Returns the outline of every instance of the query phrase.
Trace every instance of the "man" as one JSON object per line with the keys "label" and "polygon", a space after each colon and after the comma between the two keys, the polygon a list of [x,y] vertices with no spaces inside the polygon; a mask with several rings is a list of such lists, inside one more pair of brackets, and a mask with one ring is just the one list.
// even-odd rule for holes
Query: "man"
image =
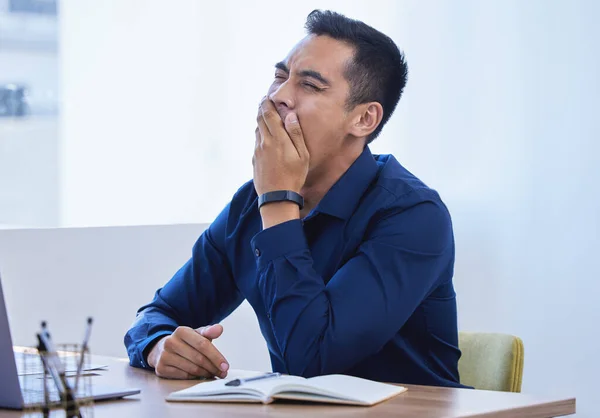
{"label": "man", "polygon": [[192,257],[156,295],[151,303],[141,308],[125,340],[132,366],[154,369],[158,376],[169,378],[225,377],[230,364],[211,342],[224,331],[219,323],[246,298],[253,307],[268,346],[274,371],[303,376],[342,373],[380,381],[451,386],[459,386],[456,300],[453,285],[454,243],[450,216],[440,197],[389,156],[373,156],[367,146],[380,132],[394,110],[407,80],[405,59],[391,39],[363,23],[332,12],[316,11],[307,16],[307,35],[276,67],[274,81],[258,109],[253,180],[244,185],[194,245]]}

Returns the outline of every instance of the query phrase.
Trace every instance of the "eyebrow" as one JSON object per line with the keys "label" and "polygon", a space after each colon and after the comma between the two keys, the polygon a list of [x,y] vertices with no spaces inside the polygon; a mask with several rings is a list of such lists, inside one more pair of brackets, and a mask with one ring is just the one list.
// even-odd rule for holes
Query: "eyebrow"
{"label": "eyebrow", "polygon": [[[302,70],[297,73],[300,77],[307,77],[315,79],[327,86],[330,86],[331,84],[325,77],[318,72],[313,70]],[[283,62],[278,62],[274,67],[289,74],[290,72],[288,66]]]}

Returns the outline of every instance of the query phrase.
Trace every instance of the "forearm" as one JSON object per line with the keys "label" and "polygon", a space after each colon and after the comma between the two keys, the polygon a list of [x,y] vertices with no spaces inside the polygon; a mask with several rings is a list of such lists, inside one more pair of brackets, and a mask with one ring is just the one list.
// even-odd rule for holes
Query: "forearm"
{"label": "forearm", "polygon": [[[349,290],[331,282],[326,286],[323,278],[314,271],[312,257],[304,236],[301,223],[292,221],[275,227],[267,235],[257,236],[253,243],[256,248],[265,248],[257,260],[259,275],[258,287],[262,294],[266,311],[272,324],[272,328],[286,363],[289,373],[307,376],[343,372],[367,356],[374,353],[396,332],[388,329],[382,330],[374,322],[382,318],[381,323],[390,324],[385,320],[390,312],[385,294],[387,290],[374,285],[371,290],[358,287]],[[377,304],[361,305],[355,302],[361,299],[361,293],[372,299],[379,299]],[[360,277],[362,266],[351,273],[342,272],[350,281]],[[263,239],[272,240],[278,244],[270,248]]]}
{"label": "forearm", "polygon": [[[399,288],[393,284],[377,284],[375,280],[364,279],[365,288],[356,287],[352,294],[344,288],[329,288],[311,266],[299,267],[310,258],[307,253],[296,256],[288,256],[283,260],[277,261],[261,275],[259,286],[263,294],[273,331],[283,355],[289,373],[308,377],[327,374],[343,373],[382,348],[400,328],[411,307],[405,304],[406,310],[394,306],[394,301],[387,294],[397,294]],[[294,278],[287,281],[281,277]]]}
{"label": "forearm", "polygon": [[191,259],[180,268],[166,285],[157,291],[152,302],[139,309],[134,323],[125,336],[125,343],[132,366],[149,368],[145,358],[151,345],[160,337],[171,334],[179,325],[194,328],[219,322],[236,308],[243,299],[233,280],[224,251],[224,244],[222,240],[225,235],[224,227],[227,217],[227,211],[223,211],[209,229],[203,233],[194,246]]}
{"label": "forearm", "polygon": [[[420,303],[424,300],[453,259],[451,240],[446,237],[424,241],[425,248],[410,248],[407,243],[415,243],[413,237],[398,231],[399,226],[406,227],[404,222],[382,222],[371,238],[363,242],[353,257],[344,263],[331,278],[324,278],[314,269],[312,254],[304,233],[304,227],[300,221],[293,220],[260,232],[252,240],[259,276],[258,285],[274,335],[289,373],[307,376],[345,372],[382,349],[402,327]],[[420,228],[414,227],[416,235]]]}
{"label": "forearm", "polygon": [[159,339],[170,334],[177,328],[178,324],[176,320],[167,312],[171,309],[167,308],[157,292],[154,301],[150,304],[140,308],[134,322],[126,334],[124,340],[131,366],[145,368],[151,368],[147,361],[147,356],[150,350]]}
{"label": "forearm", "polygon": [[288,221],[300,219],[300,211],[299,207],[295,202],[279,202],[266,204],[261,207],[260,212],[264,229],[266,229]]}

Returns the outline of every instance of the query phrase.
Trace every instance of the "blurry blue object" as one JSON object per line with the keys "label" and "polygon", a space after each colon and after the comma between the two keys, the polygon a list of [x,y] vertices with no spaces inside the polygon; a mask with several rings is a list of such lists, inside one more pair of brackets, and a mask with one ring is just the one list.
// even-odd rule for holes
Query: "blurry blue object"
{"label": "blurry blue object", "polygon": [[9,0],[9,11],[14,12],[31,13],[55,16],[57,15],[57,0]]}
{"label": "blurry blue object", "polygon": [[8,84],[0,87],[0,117],[21,117],[27,115],[29,112],[29,107],[27,102],[25,86],[13,84]]}

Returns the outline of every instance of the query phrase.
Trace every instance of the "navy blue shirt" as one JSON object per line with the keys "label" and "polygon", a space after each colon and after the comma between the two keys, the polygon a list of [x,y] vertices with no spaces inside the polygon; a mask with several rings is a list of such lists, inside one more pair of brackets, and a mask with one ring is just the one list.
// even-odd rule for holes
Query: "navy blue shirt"
{"label": "navy blue shirt", "polygon": [[403,168],[392,155],[373,156],[368,147],[305,219],[289,221],[264,230],[257,204],[257,196],[252,182],[245,184],[194,245],[191,258],[155,296],[152,302],[140,308],[135,322],[124,338],[132,366],[148,368],[146,357],[152,342],[182,326],[197,327],[217,323],[227,316],[246,298],[257,314],[261,331],[267,343],[274,371],[308,377],[326,374],[341,373],[379,381],[460,387],[457,365],[459,359],[456,300],[453,286],[454,242],[450,214],[437,193]]}

